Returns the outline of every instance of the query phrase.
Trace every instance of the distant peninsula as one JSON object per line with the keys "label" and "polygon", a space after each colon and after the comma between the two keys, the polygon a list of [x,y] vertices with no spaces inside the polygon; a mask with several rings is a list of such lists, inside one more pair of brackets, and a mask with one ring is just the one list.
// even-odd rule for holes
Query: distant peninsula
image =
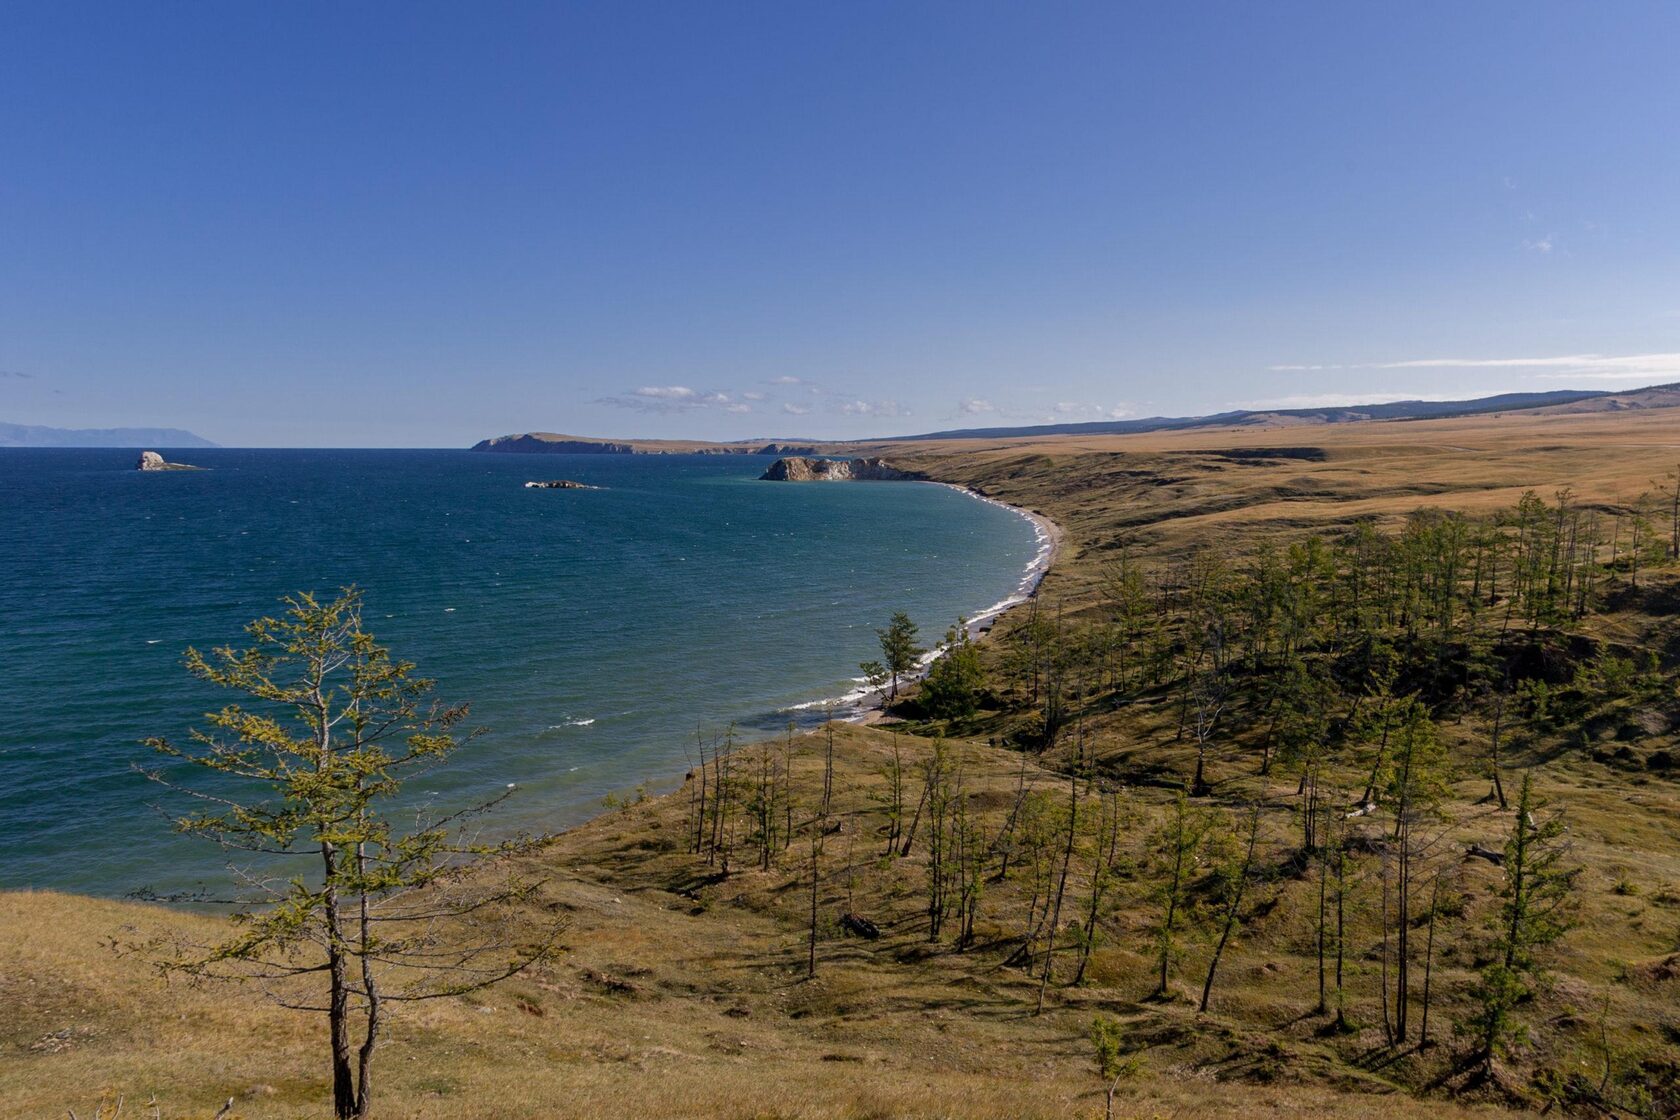
{"label": "distant peninsula", "polygon": [[804,455],[817,454],[816,446],[764,442],[760,440],[722,442],[675,440],[646,440],[610,441],[543,432],[533,432],[507,435],[479,441],[470,450],[481,452],[626,455],[635,454],[717,454]]}
{"label": "distant peninsula", "polygon": [[[770,455],[788,458],[853,455],[862,450],[882,451],[908,443],[928,443],[968,439],[1005,439],[1182,432],[1218,428],[1254,430],[1293,427],[1333,426],[1364,422],[1398,422],[1527,412],[1542,415],[1654,410],[1680,407],[1680,382],[1623,390],[1566,390],[1508,393],[1463,400],[1422,400],[1299,408],[1250,408],[1200,416],[1147,418],[942,430],[912,435],[880,436],[869,439],[769,441],[762,438],[734,441],[659,439],[606,440],[543,432],[513,434],[480,441],[471,450],[500,452],[594,454],[715,454]],[[806,478],[843,478],[819,466]]]}
{"label": "distant peninsula", "polygon": [[29,448],[60,447],[98,447],[141,448],[149,447],[186,448],[215,448],[217,444],[184,429],[160,428],[68,429],[51,427],[0,423],[0,447]]}

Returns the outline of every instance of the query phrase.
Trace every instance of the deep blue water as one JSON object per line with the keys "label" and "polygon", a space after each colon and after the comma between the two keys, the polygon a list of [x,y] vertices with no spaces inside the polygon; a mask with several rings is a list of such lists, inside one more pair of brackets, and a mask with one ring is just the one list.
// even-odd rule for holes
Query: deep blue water
{"label": "deep blue water", "polygon": [[[451,805],[519,784],[499,818],[502,827],[561,828],[597,811],[604,794],[681,775],[696,729],[766,731],[821,710],[795,706],[846,692],[890,611],[905,608],[932,639],[954,620],[1011,596],[1036,550],[1034,527],[1012,512],[943,487],[914,483],[778,484],[755,481],[769,460],[754,456],[551,456],[436,451],[190,450],[170,456],[211,470],[139,474],[132,450],[0,450],[0,678],[7,700],[0,758],[0,887],[50,887],[116,895],[135,890],[180,891],[225,883],[222,854],[206,842],[174,836],[154,805],[163,793],[131,769],[152,759],[138,741],[149,734],[183,738],[198,715],[232,698],[186,676],[182,649],[241,642],[243,622],[273,612],[287,591],[363,587],[368,629],[438,682],[441,698],[472,701],[472,723],[490,730],[416,792]],[[567,477],[603,487],[587,491],[524,490],[524,479]]]}

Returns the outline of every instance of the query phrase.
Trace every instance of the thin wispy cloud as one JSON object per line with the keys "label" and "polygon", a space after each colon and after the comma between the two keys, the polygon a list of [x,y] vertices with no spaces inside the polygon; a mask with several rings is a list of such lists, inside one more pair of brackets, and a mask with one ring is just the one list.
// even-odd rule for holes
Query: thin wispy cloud
{"label": "thin wispy cloud", "polygon": [[1495,370],[1529,371],[1536,379],[1557,380],[1580,379],[1597,380],[1658,381],[1680,379],[1680,351],[1626,355],[1609,355],[1594,353],[1548,356],[1477,358],[1451,357],[1429,358],[1379,362],[1335,364],[1277,364],[1266,367],[1270,372],[1306,372],[1384,370]]}
{"label": "thin wispy cloud", "polygon": [[794,385],[802,383],[802,379],[798,377],[789,375],[784,375],[769,379],[768,383],[774,385]]}
{"label": "thin wispy cloud", "polygon": [[996,406],[988,400],[975,398],[961,401],[958,406],[959,414],[967,416],[986,414],[997,411]]}
{"label": "thin wispy cloud", "polygon": [[1382,364],[1373,368],[1512,368],[1561,369],[1577,373],[1598,372],[1616,372],[1636,376],[1657,372],[1671,373],[1680,371],[1680,353],[1669,352],[1616,356],[1593,353],[1557,356],[1474,359],[1454,358],[1420,359]]}
{"label": "thin wispy cloud", "polygon": [[1680,367],[1664,371],[1604,371],[1565,373],[1540,373],[1535,376],[1540,379],[1551,380],[1643,381],[1650,382],[1655,378],[1680,379]]}
{"label": "thin wispy cloud", "polygon": [[811,410],[810,407],[790,402],[782,404],[782,411],[787,414],[800,416],[809,414]]}
{"label": "thin wispy cloud", "polygon": [[598,403],[649,413],[663,413],[684,412],[717,407],[735,413],[752,411],[751,405],[736,401],[729,393],[697,389],[687,386],[673,385],[669,386],[643,386],[619,395],[600,398]]}
{"label": "thin wispy cloud", "polygon": [[1119,420],[1135,415],[1135,409],[1127,403],[1108,404],[1089,402],[1060,401],[1055,403],[1047,419],[1056,420]]}
{"label": "thin wispy cloud", "polygon": [[1549,233],[1540,238],[1522,241],[1523,248],[1549,255],[1555,247],[1555,234]]}
{"label": "thin wispy cloud", "polygon": [[843,414],[848,415],[891,418],[909,415],[896,400],[869,401],[858,399],[841,402],[838,411]]}

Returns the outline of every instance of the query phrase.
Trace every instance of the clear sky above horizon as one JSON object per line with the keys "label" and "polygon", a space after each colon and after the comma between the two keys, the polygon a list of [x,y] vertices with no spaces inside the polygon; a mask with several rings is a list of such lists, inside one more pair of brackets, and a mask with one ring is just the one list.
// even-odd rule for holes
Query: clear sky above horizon
{"label": "clear sky above horizon", "polygon": [[626,437],[856,437],[964,427],[1567,388],[1626,388],[1680,377],[1680,7],[1659,3],[1297,4],[283,4],[0,2],[0,421],[73,427],[180,426],[227,445],[453,446],[524,429]]}

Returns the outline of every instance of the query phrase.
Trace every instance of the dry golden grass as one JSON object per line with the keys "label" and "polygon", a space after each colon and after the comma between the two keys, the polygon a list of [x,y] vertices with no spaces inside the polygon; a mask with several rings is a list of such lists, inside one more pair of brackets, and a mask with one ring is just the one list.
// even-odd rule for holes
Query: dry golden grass
{"label": "dry golden grass", "polygon": [[[891,734],[877,729],[838,729],[837,806],[847,825],[825,853],[822,911],[831,917],[852,900],[887,930],[878,943],[848,939],[825,927],[817,979],[804,977],[803,856],[797,845],[772,872],[744,871],[712,885],[687,849],[686,806],[681,793],[612,813],[560,839],[533,862],[550,879],[542,900],[568,912],[567,950],[555,964],[474,998],[433,1004],[397,1020],[381,1062],[380,1115],[396,1117],[625,1116],[815,1117],[1059,1117],[1099,1114],[1100,1095],[1085,1031],[1097,1010],[1120,1017],[1145,1069],[1123,1088],[1121,1116],[1200,1115],[1456,1116],[1459,1107],[1401,1097],[1383,1077],[1349,1067],[1309,1039],[1282,1039],[1261,1025],[1223,1016],[1196,1024],[1185,1006],[1139,1006],[1140,958],[1122,941],[1097,960],[1100,987],[1052,992],[1045,1015],[1032,1015],[1036,984],[983,945],[964,955],[926,945],[918,862],[882,865],[874,802]],[[0,1034],[0,1113],[10,1116],[86,1115],[102,1094],[124,1094],[131,1108],[155,1095],[166,1116],[208,1116],[230,1095],[245,1118],[319,1115],[325,1110],[321,1026],[239,987],[164,987],[137,957],[107,948],[177,932],[208,934],[217,920],[148,906],[41,893],[0,894],[0,966],[9,1013]],[[973,744],[965,748],[967,780],[1001,806],[1015,785],[1019,756]],[[1246,962],[1231,968],[1231,1011],[1288,1015],[1295,999],[1249,1007]],[[982,928],[1004,935],[1019,889],[1000,886]],[[817,784],[819,740],[802,740],[798,782],[809,793]],[[904,739],[907,752],[926,751],[927,742]]]}
{"label": "dry golden grass", "polygon": [[1088,591],[1091,568],[1125,545],[1148,557],[1164,557],[1194,543],[1242,548],[1260,536],[1342,524],[1359,517],[1394,521],[1425,505],[1479,513],[1512,505],[1530,488],[1547,497],[1568,486],[1580,500],[1608,507],[1631,501],[1680,466],[1680,409],[1615,413],[1524,412],[1457,419],[1314,425],[1251,426],[1129,436],[1048,437],[877,445],[870,449],[943,480],[971,485],[1005,501],[1048,515],[1064,528],[1068,546],[1046,584],[1049,597],[1077,600]]}
{"label": "dry golden grass", "polygon": [[[395,1021],[377,1066],[379,1115],[391,1117],[1056,1117],[1101,1115],[1101,1095],[1086,1031],[1098,1011],[1118,1018],[1143,1067],[1122,1089],[1120,1116],[1455,1116],[1487,1108],[1399,1090],[1427,1083],[1448,1053],[1384,1055],[1373,1026],[1374,965],[1358,960],[1352,981],[1361,1033],[1341,1039],[1317,1034],[1308,883],[1280,879],[1274,904],[1236,942],[1209,1015],[1199,1020],[1184,1003],[1139,1003],[1149,987],[1143,879],[1129,884],[1084,989],[1051,988],[1045,1015],[1031,1014],[1037,983],[1001,962],[1026,904],[1018,880],[987,886],[978,946],[968,953],[926,945],[919,860],[879,861],[881,767],[892,739],[885,729],[841,728],[837,740],[839,806],[847,827],[828,844],[821,903],[826,923],[849,906],[881,923],[885,937],[864,943],[825,929],[818,978],[804,979],[803,853],[796,847],[770,873],[747,869],[719,882],[687,851],[684,791],[607,815],[554,841],[531,864],[548,879],[532,923],[563,911],[571,922],[559,960],[479,996],[423,1005]],[[1265,533],[1333,524],[1361,514],[1396,519],[1423,504],[1482,510],[1569,485],[1587,503],[1627,501],[1680,461],[1676,413],[1498,418],[882,447],[891,457],[1052,516],[1068,534],[1043,594],[1078,607],[1119,545],[1161,563],[1211,537],[1235,549]],[[132,1116],[155,1094],[163,1117],[209,1116],[231,1095],[244,1118],[325,1115],[323,1028],[245,988],[163,986],[140,952],[112,950],[174,933],[210,934],[218,919],[156,907],[39,893],[0,893],[0,1116],[87,1116],[102,1094],[122,1094]],[[1568,752],[1532,754],[1546,793],[1568,804],[1577,859],[1586,865],[1584,922],[1561,945],[1557,984],[1535,1011],[1535,1055],[1596,1077],[1598,1014],[1618,1052],[1647,1054],[1673,1047],[1676,931],[1680,924],[1680,790],[1669,780],[1612,769]],[[1189,748],[1173,741],[1172,711],[1157,700],[1090,717],[1098,755],[1114,774],[1185,774]],[[1445,1039],[1463,1002],[1498,873],[1474,861],[1464,866],[1468,914],[1442,952],[1436,1037]],[[1292,784],[1259,782],[1243,742],[1224,744],[1212,763],[1222,798],[1260,796],[1274,848],[1289,829]],[[976,742],[963,745],[966,779],[999,814],[1009,802],[1021,757]],[[1508,822],[1476,803],[1485,787],[1467,779],[1456,789],[1454,839],[1495,844]],[[1128,842],[1136,851],[1169,795],[1136,789]],[[1647,640],[1664,620],[1636,613],[1610,620],[1628,641]],[[1321,448],[1322,458],[1239,457],[1219,451]],[[800,786],[813,788],[819,740],[801,741]],[[1481,733],[1470,720],[1445,730],[1461,746]],[[1182,976],[1197,981],[1206,947],[1193,946]]]}

